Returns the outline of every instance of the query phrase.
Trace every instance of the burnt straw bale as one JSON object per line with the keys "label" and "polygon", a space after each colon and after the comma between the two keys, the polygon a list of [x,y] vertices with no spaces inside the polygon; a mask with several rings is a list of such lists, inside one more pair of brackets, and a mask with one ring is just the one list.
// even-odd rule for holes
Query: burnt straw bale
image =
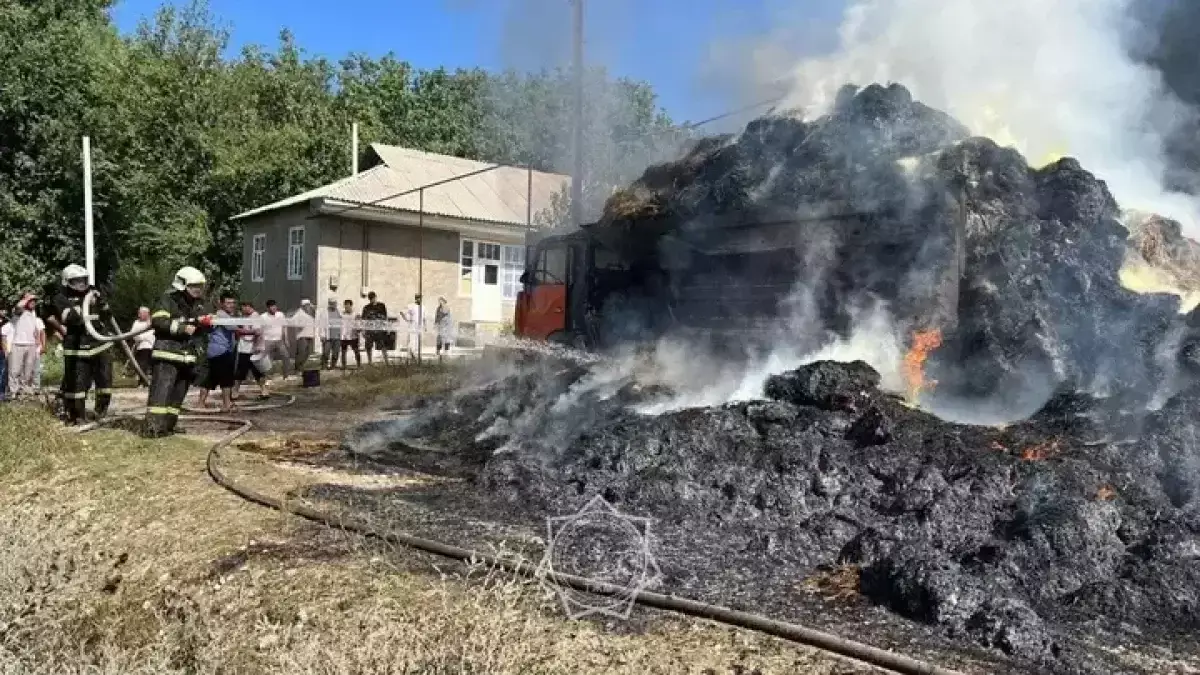
{"label": "burnt straw bale", "polygon": [[[680,341],[696,327],[770,325],[764,345],[740,331],[731,352],[743,355],[785,340],[790,353],[849,334],[867,300],[882,301],[902,334],[939,330],[941,340],[923,363],[922,410],[880,390],[882,363],[819,361],[769,377],[759,399],[696,407],[645,407],[678,396],[641,370],[555,362],[527,364],[433,404],[405,429],[406,435],[463,453],[458,470],[486,495],[537,517],[566,514],[599,494],[627,513],[653,518],[668,591],[787,609],[797,582],[822,566],[847,565],[859,570],[859,594],[875,607],[936,627],[953,639],[1003,652],[1039,672],[1114,672],[1089,661],[1075,636],[1100,628],[1145,636],[1193,634],[1200,629],[1200,391],[1171,344],[1200,344],[1200,312],[1189,326],[1174,295],[1136,293],[1121,286],[1119,272],[1130,246],[1118,205],[1103,182],[1071,158],[1032,168],[1017,152],[970,134],[954,119],[919,103],[900,85],[845,88],[828,114],[809,121],[777,114],[752,122],[741,134],[700,142],[680,161],[649,168],[641,179],[616,194],[589,233],[639,271],[614,277],[653,280],[633,294]],[[939,418],[926,410],[973,411],[977,403],[1011,412],[1004,426],[967,425]],[[763,303],[754,289],[785,288],[788,298]],[[747,234],[744,225],[758,219],[780,226]],[[1143,256],[1166,249],[1143,236]],[[1173,226],[1158,222],[1156,231],[1174,242]],[[598,314],[627,317],[610,304]]]}

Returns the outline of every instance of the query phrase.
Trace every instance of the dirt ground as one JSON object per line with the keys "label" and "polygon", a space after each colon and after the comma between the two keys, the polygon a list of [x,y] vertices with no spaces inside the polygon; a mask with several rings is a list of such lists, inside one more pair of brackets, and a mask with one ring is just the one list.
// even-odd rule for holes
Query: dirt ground
{"label": "dirt ground", "polygon": [[[38,405],[0,406],[0,672],[11,673],[755,673],[880,673],[862,664],[757,634],[660,613],[646,613],[633,631],[616,623],[566,620],[555,597],[533,582],[372,542],[250,504],[214,485],[205,472],[206,442],[221,436],[225,428],[212,422],[187,422],[184,436],[149,442],[124,431],[102,430],[82,435],[69,434]],[[270,494],[297,494],[316,483],[390,489],[398,478],[309,466],[293,461],[297,455],[327,451],[348,429],[447,386],[455,377],[453,370],[381,368],[329,379],[319,390],[280,389],[298,398],[294,406],[267,413],[248,413],[257,429],[241,440],[245,452],[231,452],[226,470]],[[144,404],[144,390],[120,393],[114,407],[130,411]]]}

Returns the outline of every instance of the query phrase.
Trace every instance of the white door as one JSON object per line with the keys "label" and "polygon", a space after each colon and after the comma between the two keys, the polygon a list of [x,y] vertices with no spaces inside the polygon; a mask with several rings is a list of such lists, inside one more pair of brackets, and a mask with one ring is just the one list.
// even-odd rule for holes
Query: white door
{"label": "white door", "polygon": [[476,322],[501,322],[503,318],[503,294],[501,282],[501,245],[484,242],[475,242],[476,252],[472,274],[472,320]]}

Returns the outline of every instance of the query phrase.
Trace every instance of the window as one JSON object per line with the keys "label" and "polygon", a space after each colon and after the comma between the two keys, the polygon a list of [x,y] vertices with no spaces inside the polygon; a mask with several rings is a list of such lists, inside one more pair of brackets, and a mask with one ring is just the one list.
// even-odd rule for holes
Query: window
{"label": "window", "polygon": [[565,284],[567,276],[567,264],[568,248],[564,245],[554,245],[546,248],[541,251],[534,277],[535,281],[546,284]]}
{"label": "window", "polygon": [[503,297],[507,300],[515,300],[518,293],[521,289],[520,278],[524,271],[525,263],[525,247],[507,245],[502,247],[502,287]]}
{"label": "window", "polygon": [[[465,297],[472,296],[473,283],[480,283],[489,286],[500,286],[504,299],[514,300],[520,289],[520,277],[524,270],[525,260],[525,250],[523,246],[514,246],[463,239],[461,243],[460,256],[460,268],[459,295]],[[478,264],[482,277],[476,278],[475,269]]]}
{"label": "window", "polygon": [[304,257],[305,231],[303,226],[289,228],[288,241],[288,249],[287,276],[288,280],[302,280],[304,275],[304,265],[305,261]]}
{"label": "window", "polygon": [[251,282],[263,282],[265,279],[265,252],[266,234],[255,234],[252,238],[251,267]]}
{"label": "window", "polygon": [[474,242],[469,240],[462,240],[460,259],[460,270],[459,295],[470,297],[472,290],[472,277],[474,262]]}
{"label": "window", "polygon": [[483,275],[482,284],[489,286],[496,286],[499,282],[499,271],[502,246],[497,244],[478,242],[476,246],[477,257],[483,269]]}

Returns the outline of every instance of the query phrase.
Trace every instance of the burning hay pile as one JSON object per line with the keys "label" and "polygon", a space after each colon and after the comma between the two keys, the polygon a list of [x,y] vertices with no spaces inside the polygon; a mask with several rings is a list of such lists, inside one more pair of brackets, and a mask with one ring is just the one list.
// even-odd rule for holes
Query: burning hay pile
{"label": "burning hay pile", "polygon": [[[745,601],[788,603],[790,584],[820,565],[851,565],[860,570],[860,591],[866,598],[953,635],[1059,671],[1086,668],[1069,628],[1084,623],[1165,633],[1200,629],[1200,447],[1195,419],[1200,393],[1187,387],[1153,412],[1145,406],[1176,370],[1169,334],[1182,328],[1179,296],[1128,291],[1118,280],[1129,237],[1105,185],[1069,158],[1034,170],[1015,152],[976,137],[895,86],[848,90],[830,116],[808,123],[781,117],[756,121],[740,138],[710,141],[676,164],[654,168],[615,202],[595,234],[619,250],[632,251],[665,230],[662,213],[697,219],[728,210],[774,212],[791,204],[841,202],[851,211],[871,211],[875,228],[845,236],[827,225],[818,276],[798,270],[818,308],[807,319],[832,334],[852,330],[837,310],[871,296],[885,301],[911,346],[903,364],[817,361],[769,377],[759,399],[650,415],[638,411],[675,394],[631,363],[584,366],[549,361],[517,370],[429,409],[405,433],[464,451],[464,472],[488,492],[537,515],[564,514],[597,493],[627,512],[654,517],[661,538],[659,556],[671,592],[721,597],[722,588]],[[946,411],[986,399],[1020,420],[1004,426],[969,426],[944,420],[912,405],[917,398]],[[879,390],[881,365],[894,365],[905,373],[909,401]]]}

